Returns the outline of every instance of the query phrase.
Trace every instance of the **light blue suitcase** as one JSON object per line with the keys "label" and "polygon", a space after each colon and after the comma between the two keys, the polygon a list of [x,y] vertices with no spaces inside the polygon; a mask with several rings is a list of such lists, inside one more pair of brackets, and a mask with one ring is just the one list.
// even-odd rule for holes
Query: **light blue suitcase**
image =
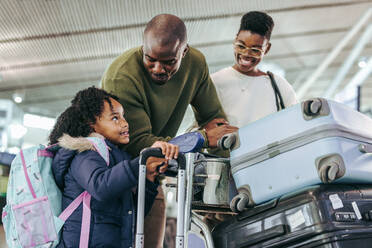
{"label": "light blue suitcase", "polygon": [[239,192],[231,203],[231,209],[241,211],[247,206],[261,203],[307,186],[323,183],[372,183],[372,119],[342,104],[329,100],[318,98],[300,103],[277,113],[268,116],[239,129],[238,133],[223,137],[220,141],[220,146],[232,149],[230,159],[232,174]]}

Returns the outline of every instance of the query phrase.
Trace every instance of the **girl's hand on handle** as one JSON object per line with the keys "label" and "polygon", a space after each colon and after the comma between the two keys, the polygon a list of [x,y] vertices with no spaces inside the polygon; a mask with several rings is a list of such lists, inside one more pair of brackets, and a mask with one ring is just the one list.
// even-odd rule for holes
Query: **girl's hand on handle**
{"label": "girl's hand on handle", "polygon": [[155,141],[151,147],[156,147],[161,148],[162,152],[162,153],[167,161],[171,159],[177,159],[178,154],[179,150],[179,149],[178,145],[171,144],[163,141]]}
{"label": "girl's hand on handle", "polygon": [[[156,177],[157,176],[161,173],[164,173],[166,170],[168,166],[167,160],[164,158],[160,158],[151,156],[151,157],[148,158],[146,162],[146,178],[151,181],[154,182]],[[157,168],[160,167],[160,169]]]}

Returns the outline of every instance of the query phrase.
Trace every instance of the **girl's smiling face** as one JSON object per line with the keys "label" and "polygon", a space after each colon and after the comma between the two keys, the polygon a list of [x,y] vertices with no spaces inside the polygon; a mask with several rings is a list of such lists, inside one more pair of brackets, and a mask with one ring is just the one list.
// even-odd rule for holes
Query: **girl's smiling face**
{"label": "girl's smiling face", "polygon": [[124,116],[124,110],[122,106],[119,102],[112,98],[110,98],[111,103],[112,107],[106,100],[104,103],[104,108],[100,116],[96,118],[96,123],[92,125],[94,131],[104,136],[106,139],[115,144],[125,144],[129,143],[129,126]]}
{"label": "girl's smiling face", "polygon": [[234,51],[235,63],[234,68],[241,73],[253,76],[257,71],[257,66],[260,62],[265,54],[269,51],[271,45],[266,37],[260,35],[247,30],[241,30],[238,34],[235,40],[234,47]]}

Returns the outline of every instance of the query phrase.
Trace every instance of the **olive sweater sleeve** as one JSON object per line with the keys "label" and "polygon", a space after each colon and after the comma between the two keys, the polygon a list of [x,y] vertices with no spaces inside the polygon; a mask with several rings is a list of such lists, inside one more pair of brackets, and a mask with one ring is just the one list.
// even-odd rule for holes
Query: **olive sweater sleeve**
{"label": "olive sweater sleeve", "polygon": [[191,103],[195,116],[195,118],[198,123],[199,127],[202,127],[212,120],[216,118],[227,118],[224,112],[218,97],[215,87],[209,74],[209,71],[205,60],[203,60],[204,64],[204,68],[203,74],[202,81],[199,87],[196,91],[196,93]]}

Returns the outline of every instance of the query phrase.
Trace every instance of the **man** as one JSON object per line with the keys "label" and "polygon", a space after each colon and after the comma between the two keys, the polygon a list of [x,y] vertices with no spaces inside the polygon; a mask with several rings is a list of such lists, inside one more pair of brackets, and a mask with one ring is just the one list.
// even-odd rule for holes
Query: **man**
{"label": "man", "polygon": [[[146,26],[144,33],[143,46],[131,49],[125,52],[112,63],[103,76],[102,83],[104,89],[115,94],[120,98],[120,102],[126,110],[125,116],[131,128],[131,141],[124,149],[136,157],[142,149],[150,146],[157,140],[167,141],[176,135],[188,105],[192,105],[196,119],[200,127],[205,127],[201,132],[205,139],[205,147],[216,147],[218,139],[227,133],[233,132],[238,129],[227,124],[226,117],[222,109],[213,84],[211,80],[204,56],[197,50],[187,45],[186,25],[176,16],[163,13],[153,18]],[[145,222],[145,245],[153,247],[162,247],[164,233],[165,219],[164,213],[165,209],[164,197],[159,188],[159,196]],[[154,222],[150,224],[152,218]]]}

